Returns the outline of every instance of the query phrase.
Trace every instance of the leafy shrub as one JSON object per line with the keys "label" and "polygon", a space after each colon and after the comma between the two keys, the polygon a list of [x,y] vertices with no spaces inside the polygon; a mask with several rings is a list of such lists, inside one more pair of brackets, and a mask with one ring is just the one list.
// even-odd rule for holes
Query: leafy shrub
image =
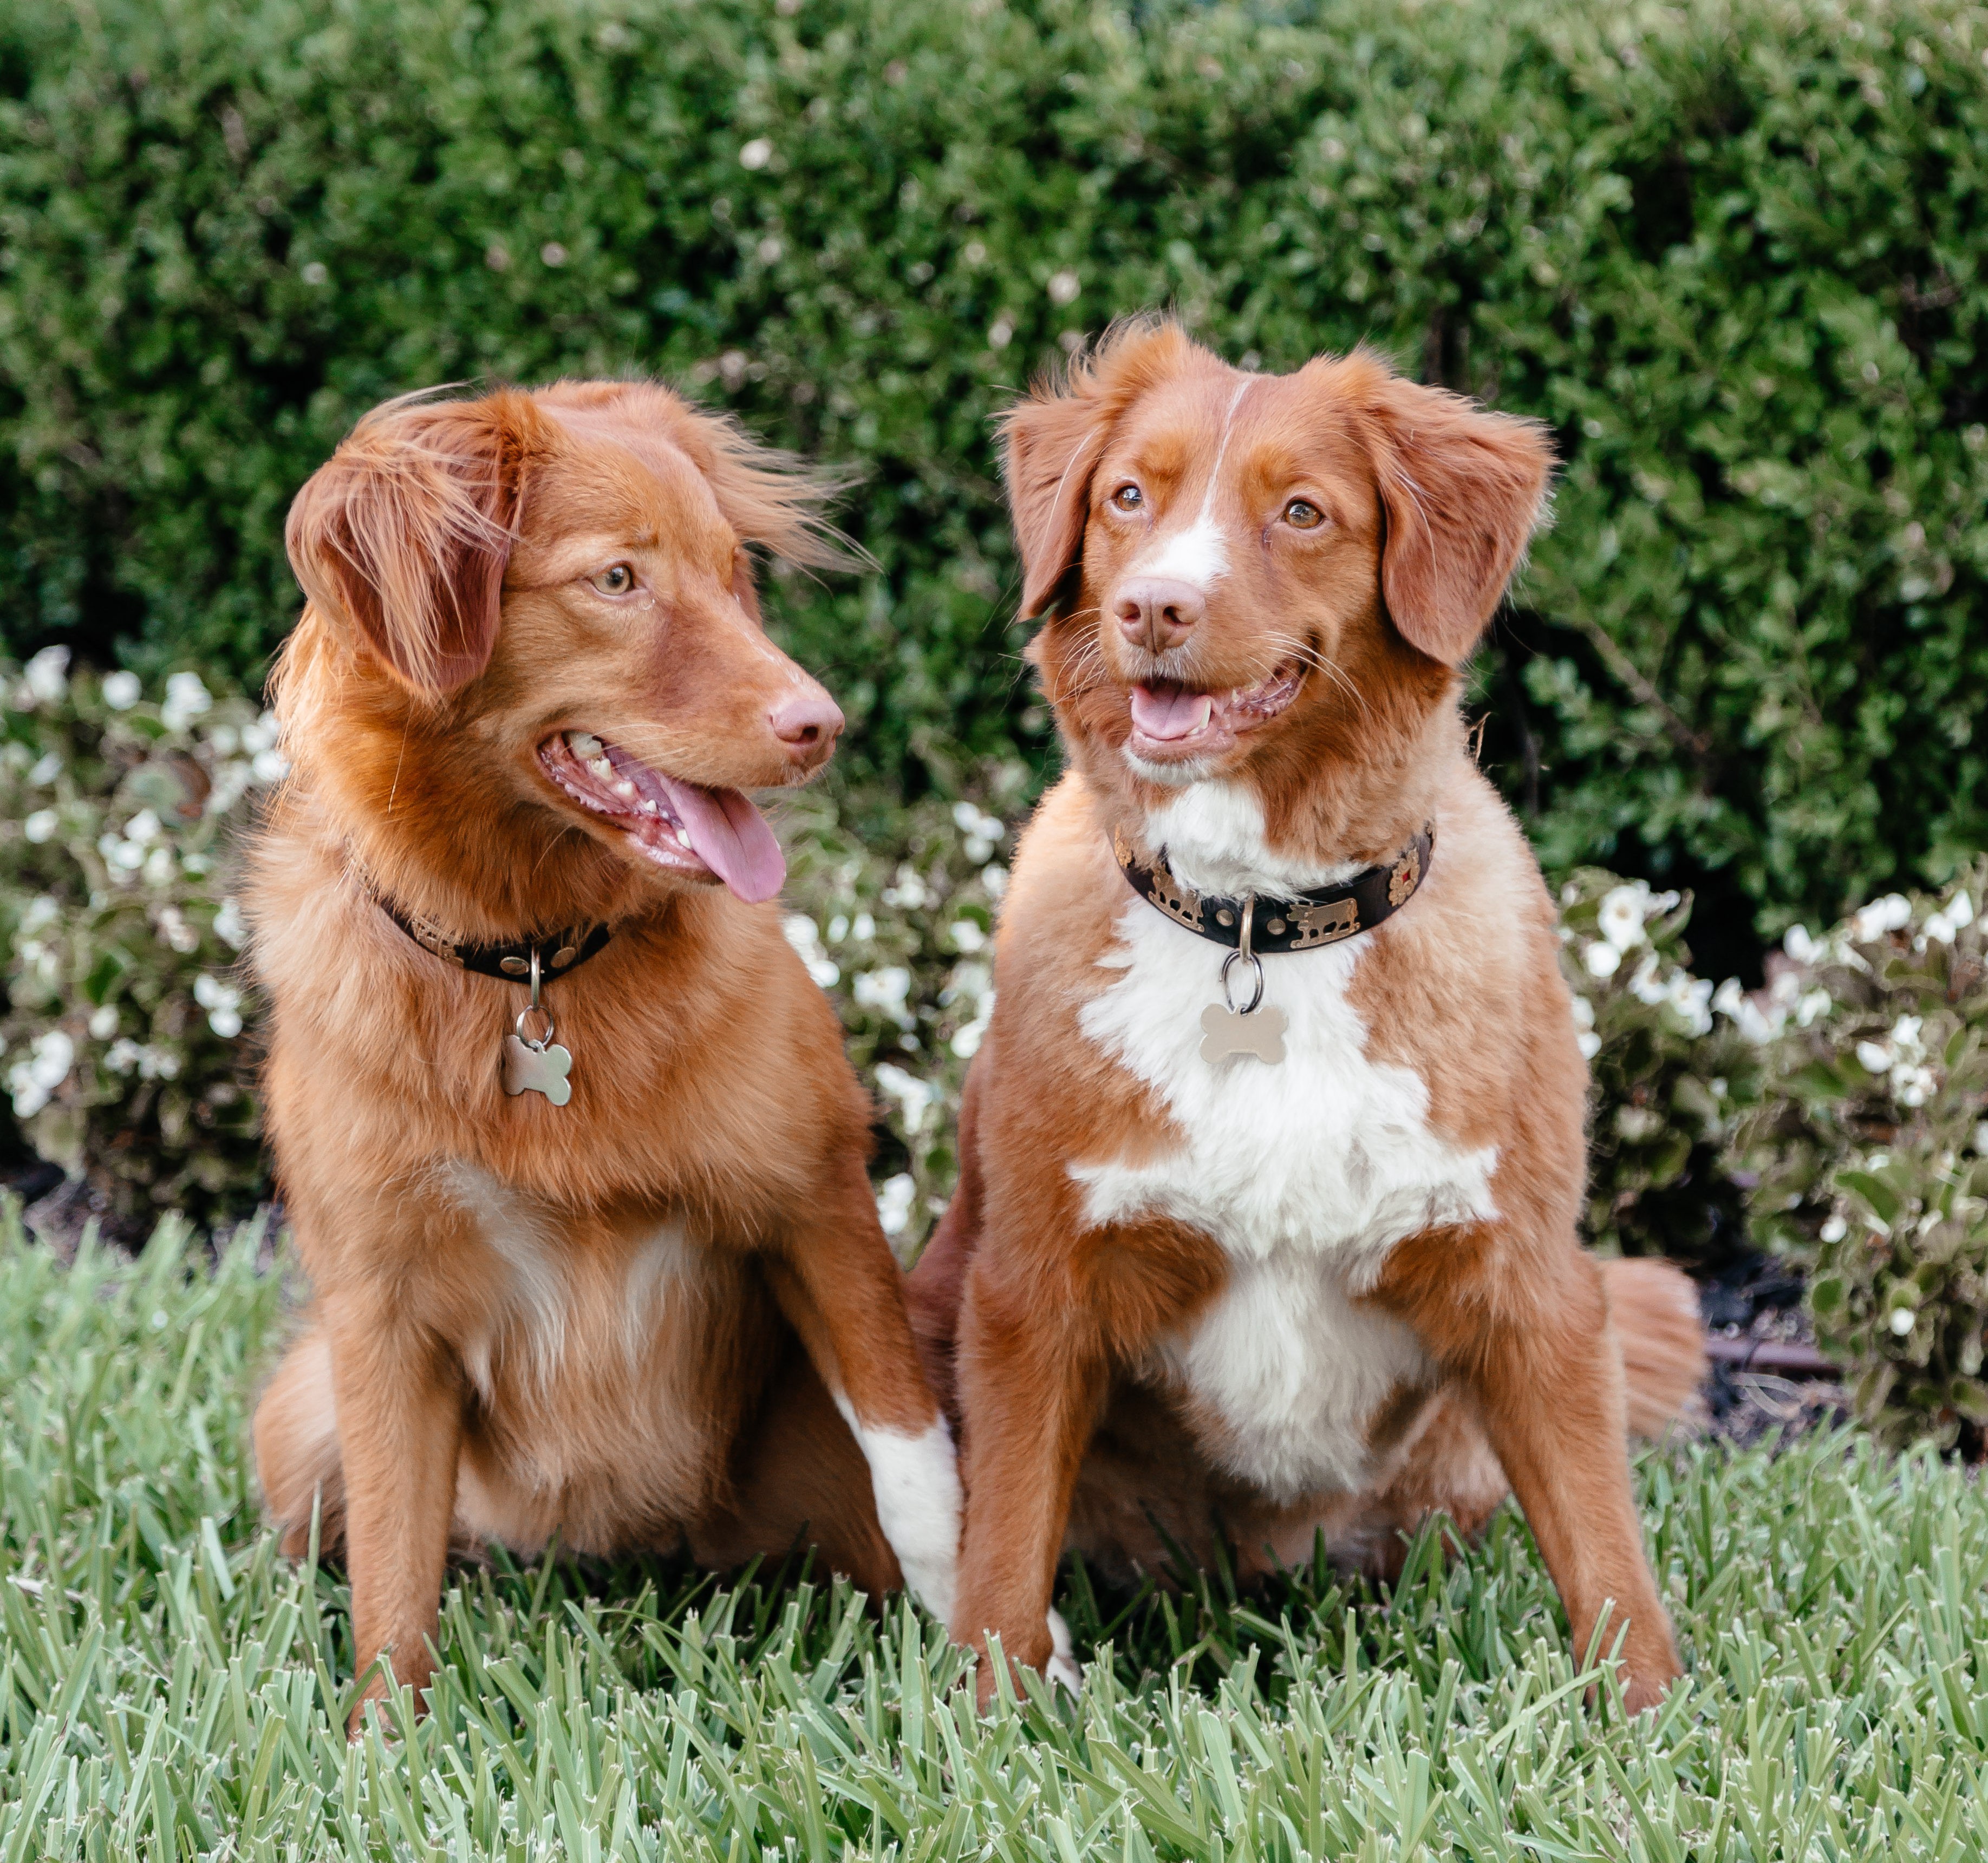
{"label": "leafy shrub", "polygon": [[1124,12],[1075,0],[734,0],[639,9],[606,0],[250,0],[210,8],[171,0],[20,0],[0,15],[0,602],[18,654],[57,637],[156,671],[195,661],[249,673],[295,608],[279,542],[287,499],[360,411],[387,394],[448,379],[640,368],[678,378],[781,441],[869,469],[848,519],[881,566],[866,584],[786,584],[776,606],[849,708],[857,755],[915,794],[933,758],[1040,751],[1044,724],[1014,678],[1013,559],[994,480],[987,417],[1006,395],[1117,312],[1165,302],[1233,358],[1276,366],[1369,338],[1427,376],[1550,421],[1565,461],[1557,530],[1541,542],[1511,625],[1481,666],[1492,758],[1554,869],[1595,859],[1697,893],[1701,958],[1743,968],[1794,919],[1824,923],[1874,891],[1941,879],[1988,836],[1988,643],[1978,625],[1988,544],[1980,148],[1988,141],[1987,14],[1962,0],[1705,0],[1609,8],[1571,0],[1439,7],[1371,0],[1285,13],[1244,0],[1165,0]]}
{"label": "leafy shrub", "polygon": [[1561,885],[1563,971],[1575,994],[1575,1015],[1593,1081],[1587,1238],[1604,1254],[1662,1254],[1710,1267],[1746,1244],[1743,1194],[1725,1156],[1740,1118],[1759,1093],[1762,1051],[1730,1019],[1712,1014],[1713,985],[1692,975],[1683,934],[1692,902],[1598,869],[1580,869]]}
{"label": "leafy shrub", "polygon": [[174,673],[157,701],[146,699],[134,673],[66,677],[67,650],[57,646],[37,654],[22,674],[0,674],[0,939],[7,951],[8,1004],[0,1021],[0,1071],[22,1133],[42,1156],[96,1183],[119,1217],[171,1207],[204,1219],[247,1210],[265,1186],[247,1028],[255,1006],[234,970],[245,931],[225,889],[231,837],[245,823],[253,793],[283,774],[272,722],[240,697],[214,698],[196,673]]}
{"label": "leafy shrub", "polygon": [[1949,1446],[1966,1432],[1978,1450],[1988,1413],[1983,1349],[1988,1321],[1988,944],[1978,907],[1988,895],[1988,861],[1978,861],[1946,898],[1888,896],[1874,901],[1818,941],[1794,927],[1774,977],[1769,1007],[1780,1019],[1763,1103],[1742,1126],[1737,1151],[1758,1173],[1751,1224],[1760,1242],[1804,1266],[1819,1342],[1849,1369],[1859,1415],[1894,1438],[1929,1434]]}
{"label": "leafy shrub", "polygon": [[789,938],[840,1011],[851,1058],[877,1099],[888,1141],[875,1163],[881,1215],[903,1260],[913,1261],[952,1193],[958,1173],[955,1145],[960,1089],[993,1011],[991,936],[995,913],[1006,886],[1012,812],[1025,807],[1030,773],[1015,763],[990,768],[969,797],[948,802],[935,797],[901,810],[822,791],[808,792],[790,805],[787,838],[790,856]]}

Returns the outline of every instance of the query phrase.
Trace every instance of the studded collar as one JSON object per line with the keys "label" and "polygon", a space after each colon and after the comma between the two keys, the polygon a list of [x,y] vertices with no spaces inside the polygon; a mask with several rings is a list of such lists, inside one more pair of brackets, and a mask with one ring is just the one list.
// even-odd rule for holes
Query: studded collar
{"label": "studded collar", "polygon": [[[1175,923],[1219,945],[1263,953],[1292,952],[1322,947],[1370,930],[1400,909],[1418,890],[1427,874],[1435,836],[1431,823],[1415,835],[1393,862],[1371,866],[1341,884],[1283,899],[1251,895],[1242,899],[1201,894],[1180,881],[1166,866],[1164,854],[1150,864],[1140,862],[1117,830],[1113,832],[1114,852],[1131,889]],[[1250,938],[1246,947],[1242,937],[1245,913],[1249,914]]]}

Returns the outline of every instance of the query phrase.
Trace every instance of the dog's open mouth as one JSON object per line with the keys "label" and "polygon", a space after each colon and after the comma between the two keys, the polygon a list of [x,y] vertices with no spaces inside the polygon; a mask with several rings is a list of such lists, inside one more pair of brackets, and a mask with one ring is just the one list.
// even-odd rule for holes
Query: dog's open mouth
{"label": "dog's open mouth", "polygon": [[1237,736],[1277,715],[1289,706],[1298,690],[1304,670],[1301,663],[1282,663],[1266,678],[1252,685],[1220,692],[1199,691],[1176,682],[1157,680],[1133,686],[1130,696],[1131,731],[1128,747],[1138,757],[1153,763],[1182,761],[1228,748]]}
{"label": "dog's open mouth", "polygon": [[757,902],[773,897],[784,881],[784,858],[772,831],[749,798],[739,790],[707,788],[657,771],[624,749],[584,731],[568,731],[546,739],[538,748],[539,761],[548,776],[565,794],[627,835],[642,855],[662,869],[688,876],[716,878],[744,901]]}

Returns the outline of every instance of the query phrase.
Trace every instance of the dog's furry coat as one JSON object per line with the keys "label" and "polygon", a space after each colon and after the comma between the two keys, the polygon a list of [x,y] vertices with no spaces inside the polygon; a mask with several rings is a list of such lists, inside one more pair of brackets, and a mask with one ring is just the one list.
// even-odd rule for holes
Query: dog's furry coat
{"label": "dog's furry coat", "polygon": [[[803,779],[827,757],[840,716],[761,629],[746,546],[821,562],[811,488],[729,426],[654,386],[608,383],[387,407],[367,419],[296,501],[289,543],[310,602],[284,653],[276,699],[294,771],[262,835],[251,898],[255,970],[272,1006],[268,1126],[314,1303],[255,1416],[255,1449],[268,1509],[300,1548],[316,1509],[350,1568],[359,1663],[388,1654],[401,1681],[424,1683],[450,1542],[607,1551],[685,1545],[714,1564],[786,1551],[806,1528],[833,1567],[879,1592],[906,1574],[935,1609],[949,1608],[959,1500],[949,1436],[921,1374],[865,1169],[871,1110],[843,1057],[838,1021],[781,934],[777,849],[739,791]],[[604,950],[549,987],[546,1003],[573,1058],[570,1105],[501,1090],[499,1055],[524,989],[447,964],[396,928],[374,890],[465,939],[496,943],[598,920],[614,927]]]}
{"label": "dog's furry coat", "polygon": [[[1465,748],[1457,671],[1496,606],[1542,509],[1550,460],[1537,429],[1401,380],[1371,358],[1322,359],[1290,377],[1243,375],[1161,325],[1132,328],[1008,417],[1006,467],[1031,614],[1053,607],[1032,647],[1072,766],[1030,827],[1016,862],[996,941],[997,1008],[966,1089],[961,1190],[913,1281],[921,1330],[954,1346],[969,1504],[955,1635],[1035,1666],[1052,1659],[1042,1614],[1064,1547],[1111,1569],[1161,1568],[1168,1539],[1205,1561],[1226,1534],[1249,1572],[1308,1555],[1320,1533],[1335,1557],[1385,1571],[1408,1529],[1438,1508],[1471,1531],[1515,1490],[1566,1603],[1578,1649],[1610,1610],[1631,1705],[1652,1701],[1677,1672],[1668,1621],[1643,1554],[1625,1459],[1627,1422],[1660,1428],[1690,1396],[1702,1352],[1689,1285],[1661,1264],[1597,1264],[1577,1247],[1586,1085],[1549,899],[1530,850]],[[1113,838],[1205,894],[1283,898],[1395,859],[1425,822],[1436,835],[1427,877],[1398,912],[1347,942],[1264,960],[1269,1001],[1290,1019],[1286,1061],[1203,1058],[1202,1013],[1222,997],[1221,950],[1128,891]]]}

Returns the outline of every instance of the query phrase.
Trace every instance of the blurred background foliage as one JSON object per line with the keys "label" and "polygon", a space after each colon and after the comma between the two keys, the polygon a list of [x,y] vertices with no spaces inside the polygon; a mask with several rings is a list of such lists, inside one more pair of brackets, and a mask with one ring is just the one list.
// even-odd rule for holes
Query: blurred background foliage
{"label": "blurred background foliage", "polygon": [[1757,984],[1767,943],[1889,888],[1944,882],[1988,835],[1983,746],[1988,641],[1977,621],[1988,555],[1988,12],[1949,0],[1684,0],[1679,4],[1088,4],[1075,0],[15,0],[0,14],[0,645],[19,660],[52,642],[153,675],[188,666],[252,686],[298,606],[279,545],[288,499],[364,408],[431,383],[635,370],[664,375],[772,439],[866,473],[844,515],[876,573],[775,588],[779,623],[851,714],[850,768],[905,797],[954,799],[987,758],[1043,761],[1046,723],[1020,673],[1014,561],[996,484],[989,417],[1115,314],[1167,303],[1232,360],[1274,369],[1364,339],[1419,375],[1550,421],[1564,463],[1557,518],[1475,673],[1486,757],[1553,869],[1590,860],[1698,898],[1692,939],[1706,969]]}

